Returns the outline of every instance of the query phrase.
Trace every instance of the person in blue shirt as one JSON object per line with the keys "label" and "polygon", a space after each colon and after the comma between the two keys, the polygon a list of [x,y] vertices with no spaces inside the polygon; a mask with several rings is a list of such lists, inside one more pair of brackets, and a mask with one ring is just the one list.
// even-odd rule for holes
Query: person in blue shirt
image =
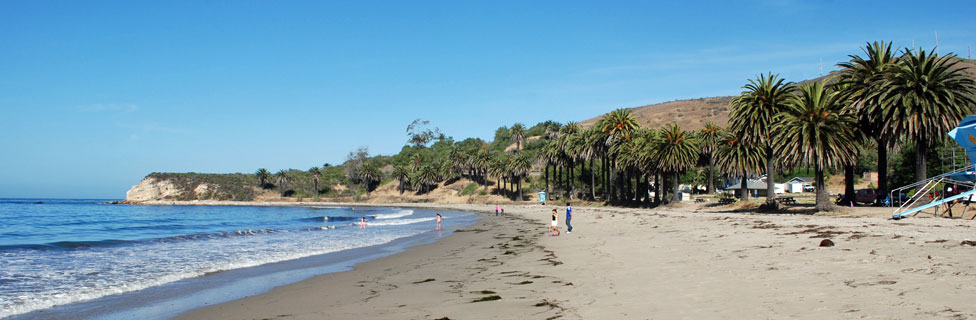
{"label": "person in blue shirt", "polygon": [[566,213],[566,219],[567,233],[571,233],[573,229],[572,225],[571,224],[572,212],[572,208],[569,202],[567,202]]}

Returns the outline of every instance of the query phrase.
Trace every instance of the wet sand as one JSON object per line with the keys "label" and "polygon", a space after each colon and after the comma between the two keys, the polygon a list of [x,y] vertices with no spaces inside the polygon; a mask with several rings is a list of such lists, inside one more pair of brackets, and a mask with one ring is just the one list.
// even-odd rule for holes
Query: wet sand
{"label": "wet sand", "polygon": [[[976,277],[976,248],[964,241],[975,238],[973,221],[924,217],[892,221],[883,216],[845,217],[799,215],[771,215],[725,212],[722,207],[691,206],[669,209],[575,208],[573,233],[565,233],[563,207],[559,207],[562,236],[550,237],[545,234],[551,206],[506,206],[506,216],[495,218],[492,205],[421,205],[425,207],[479,211],[486,215],[479,223],[429,245],[418,246],[406,252],[360,264],[352,271],[323,275],[262,294],[185,313],[182,319],[565,319],[780,318],[837,319],[883,318],[904,319],[935,318],[959,319],[976,317],[976,291],[971,286]],[[821,248],[823,239],[830,239],[835,245]]]}

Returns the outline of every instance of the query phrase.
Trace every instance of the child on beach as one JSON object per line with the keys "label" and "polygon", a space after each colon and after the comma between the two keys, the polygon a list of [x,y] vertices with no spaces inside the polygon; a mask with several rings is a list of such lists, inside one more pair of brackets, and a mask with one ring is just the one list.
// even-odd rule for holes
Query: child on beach
{"label": "child on beach", "polygon": [[552,220],[549,234],[551,235],[549,236],[559,236],[560,232],[558,228],[557,211],[556,209],[552,209],[552,213],[551,218]]}
{"label": "child on beach", "polygon": [[573,229],[572,224],[571,226],[572,212],[572,208],[569,202],[567,202],[566,213],[566,217],[567,233],[571,233]]}
{"label": "child on beach", "polygon": [[501,208],[501,214],[504,215],[504,208]]}
{"label": "child on beach", "polygon": [[436,215],[436,230],[441,230],[441,223],[442,217],[439,213],[437,214]]}
{"label": "child on beach", "polygon": [[361,229],[365,229],[366,227],[366,219],[367,218],[363,217],[361,219]]}

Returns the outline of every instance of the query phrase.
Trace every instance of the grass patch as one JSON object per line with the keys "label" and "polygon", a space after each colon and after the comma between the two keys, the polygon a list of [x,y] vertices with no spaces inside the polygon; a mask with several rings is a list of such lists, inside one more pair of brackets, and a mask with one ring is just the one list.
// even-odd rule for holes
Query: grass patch
{"label": "grass patch", "polygon": [[465,186],[461,192],[461,195],[473,195],[478,191],[478,187],[477,183],[471,182]]}

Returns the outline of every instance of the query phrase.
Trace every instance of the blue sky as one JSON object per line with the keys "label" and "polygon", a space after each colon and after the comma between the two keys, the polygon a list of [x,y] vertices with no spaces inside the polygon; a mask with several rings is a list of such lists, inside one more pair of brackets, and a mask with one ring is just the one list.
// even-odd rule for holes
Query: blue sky
{"label": "blue sky", "polygon": [[969,45],[976,45],[972,1],[948,1],[930,6],[904,1],[733,1],[713,3],[594,1],[41,1],[0,1],[0,187],[0,197],[123,198],[126,190],[150,172],[252,172],[261,166],[273,171],[342,162],[349,151],[367,145],[374,154],[395,154],[406,141],[405,128],[413,119],[424,118],[454,138],[477,137],[491,139],[496,127],[521,122],[531,125],[544,120],[581,121],[612,110],[680,99],[737,94],[747,79],[771,70],[794,82],[819,76],[821,58],[826,73],[867,41],[888,40],[899,46],[933,47],[938,31],[940,52],[954,52],[965,58]]}

